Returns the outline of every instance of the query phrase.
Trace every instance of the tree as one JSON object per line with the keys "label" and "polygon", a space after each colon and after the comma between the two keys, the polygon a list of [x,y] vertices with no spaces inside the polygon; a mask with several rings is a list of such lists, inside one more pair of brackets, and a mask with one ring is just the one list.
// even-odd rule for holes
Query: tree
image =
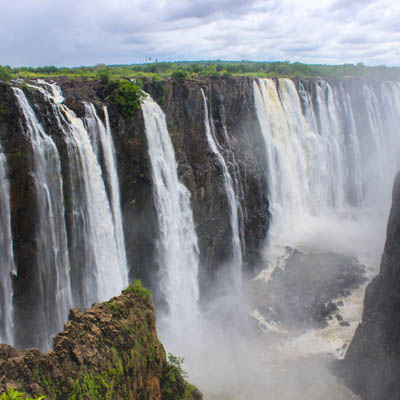
{"label": "tree", "polygon": [[9,81],[12,77],[12,75],[10,69],[6,67],[0,65],[0,81]]}

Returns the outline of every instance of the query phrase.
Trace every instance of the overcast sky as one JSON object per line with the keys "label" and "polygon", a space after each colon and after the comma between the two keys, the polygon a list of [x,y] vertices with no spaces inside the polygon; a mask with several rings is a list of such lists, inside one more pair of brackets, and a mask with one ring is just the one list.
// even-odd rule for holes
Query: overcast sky
{"label": "overcast sky", "polygon": [[312,63],[355,63],[362,62],[368,65],[400,65],[400,0],[159,0],[1,0],[0,25],[0,64],[15,66],[36,66],[45,65],[68,66],[93,65],[98,63],[115,64],[128,64],[146,61],[150,57],[159,61],[192,60],[263,60],[268,61],[285,60]]}

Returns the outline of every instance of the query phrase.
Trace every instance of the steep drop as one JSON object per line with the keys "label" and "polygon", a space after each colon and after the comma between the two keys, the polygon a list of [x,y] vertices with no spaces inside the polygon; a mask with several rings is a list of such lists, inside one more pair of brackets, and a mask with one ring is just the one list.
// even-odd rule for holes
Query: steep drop
{"label": "steep drop", "polygon": [[178,178],[174,149],[169,135],[164,113],[151,97],[147,96],[142,105],[149,155],[151,163],[155,196],[155,204],[157,212],[159,227],[158,250],[160,289],[167,304],[167,312],[169,323],[174,324],[184,324],[196,317],[198,310],[199,291],[198,286],[198,250],[197,237],[193,221],[190,199],[190,193]]}

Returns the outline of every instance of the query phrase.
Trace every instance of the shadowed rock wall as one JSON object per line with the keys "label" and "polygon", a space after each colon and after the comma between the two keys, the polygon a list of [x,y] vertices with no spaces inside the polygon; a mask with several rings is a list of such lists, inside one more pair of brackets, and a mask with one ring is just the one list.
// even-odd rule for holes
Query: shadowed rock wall
{"label": "shadowed rock wall", "polygon": [[392,204],[387,230],[386,243],[382,257],[380,273],[372,281],[368,286],[366,291],[362,321],[358,327],[343,362],[336,368],[346,383],[352,390],[361,395],[362,400],[400,399],[400,177],[398,173],[393,187]]}

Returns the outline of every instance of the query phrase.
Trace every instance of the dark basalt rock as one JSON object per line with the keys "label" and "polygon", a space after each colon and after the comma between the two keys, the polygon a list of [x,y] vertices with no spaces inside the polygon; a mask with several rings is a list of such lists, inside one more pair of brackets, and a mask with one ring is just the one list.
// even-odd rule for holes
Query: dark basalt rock
{"label": "dark basalt rock", "polygon": [[142,287],[139,291],[136,286],[130,286],[122,295],[104,303],[95,304],[92,308],[83,312],[77,309],[71,310],[63,331],[54,337],[54,350],[44,354],[33,348],[21,352],[8,345],[0,345],[0,393],[13,388],[31,395],[46,395],[46,399],[95,399],[170,400],[174,399],[201,400],[203,396],[195,387],[185,382],[176,367],[167,363],[164,349],[157,337],[154,312],[149,294]]}
{"label": "dark basalt rock", "polygon": [[364,400],[400,399],[400,263],[400,175],[397,175],[394,183],[390,216],[388,221],[386,242],[382,258],[380,272],[367,287],[364,303],[364,308],[362,320],[357,329],[343,362],[335,366],[335,370],[344,380],[346,384]]}
{"label": "dark basalt rock", "polygon": [[266,299],[258,309],[267,320],[276,322],[291,329],[302,329],[312,327],[326,327],[326,321],[338,312],[338,304],[333,302],[336,298],[348,295],[351,291],[366,282],[365,274],[365,267],[360,264],[353,257],[331,253],[306,254],[292,248],[283,268],[276,268],[272,274],[264,290]]}

